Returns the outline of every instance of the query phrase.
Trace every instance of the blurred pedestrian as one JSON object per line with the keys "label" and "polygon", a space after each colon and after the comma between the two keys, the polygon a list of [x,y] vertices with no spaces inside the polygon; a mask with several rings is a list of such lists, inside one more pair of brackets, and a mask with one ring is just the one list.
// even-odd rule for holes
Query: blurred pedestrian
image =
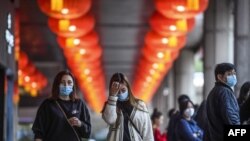
{"label": "blurred pedestrian", "polygon": [[[175,131],[176,125],[181,118],[181,116],[179,110],[175,110],[177,111],[171,116],[168,124],[167,131],[168,141],[177,141],[177,139]],[[187,100],[191,99],[188,97],[190,96],[185,95],[187,94],[183,94],[179,96],[178,99],[178,104],[180,105],[181,102]]]}
{"label": "blurred pedestrian", "polygon": [[166,132],[162,133],[161,134],[160,127],[163,123],[163,120],[164,118],[161,112],[156,109],[158,108],[155,108],[151,116],[152,123],[153,127],[154,139],[156,141],[167,141],[167,136]]}
{"label": "blurred pedestrian", "polygon": [[196,121],[194,121],[192,117],[193,117],[195,111],[193,102],[190,99],[180,102],[180,111],[181,119],[178,121],[176,130],[177,140],[180,141],[202,141],[203,139],[203,130],[197,125]]}
{"label": "blurred pedestrian", "polygon": [[250,122],[250,96],[249,98],[250,92],[250,82],[248,81],[246,82],[242,85],[242,86],[240,90],[239,99],[238,97],[238,102],[240,109],[240,116],[241,124],[247,125],[245,124],[248,124],[249,126]]}

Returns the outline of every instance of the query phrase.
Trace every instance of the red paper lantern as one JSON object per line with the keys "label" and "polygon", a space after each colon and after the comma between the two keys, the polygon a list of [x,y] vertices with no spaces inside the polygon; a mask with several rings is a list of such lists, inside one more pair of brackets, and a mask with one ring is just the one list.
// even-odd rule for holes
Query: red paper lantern
{"label": "red paper lantern", "polygon": [[164,36],[171,36],[169,35],[180,36],[185,35],[192,30],[195,24],[195,20],[194,18],[186,19],[183,18],[179,19],[173,19],[162,16],[160,13],[157,12],[156,11],[150,19],[150,24],[153,30],[160,34]]}
{"label": "red paper lantern", "polygon": [[69,37],[67,38],[58,36],[57,39],[57,41],[61,47],[66,48],[71,48],[79,46],[84,46],[82,47],[89,46],[94,46],[98,44],[99,40],[98,36],[96,32],[92,31],[92,32],[84,36],[78,37]]}
{"label": "red paper lantern", "polygon": [[154,62],[158,62],[165,63],[170,62],[174,60],[178,57],[179,53],[178,49],[177,51],[173,50],[166,49],[160,50],[152,50],[152,49],[145,46],[144,48],[143,46],[142,52],[143,56],[149,60]]}
{"label": "red paper lantern", "polygon": [[209,1],[207,0],[155,0],[156,9],[165,16],[171,18],[179,19],[182,18],[193,18],[198,14],[202,13],[207,8],[208,4]]}
{"label": "red paper lantern", "polygon": [[42,12],[43,12],[49,16],[54,18],[61,19],[71,19],[78,18],[88,12],[91,6],[91,0],[38,0],[38,4]]}
{"label": "red paper lantern", "polygon": [[28,57],[24,52],[20,51],[20,54],[18,64],[18,68],[21,69],[25,68],[27,66],[28,62]]}
{"label": "red paper lantern", "polygon": [[33,63],[29,61],[26,67],[21,70],[26,74],[30,76],[31,75],[36,71],[36,69]]}
{"label": "red paper lantern", "polygon": [[88,48],[82,47],[70,49],[66,48],[64,50],[64,54],[66,58],[72,58],[72,57],[77,60],[81,60],[85,62],[91,62],[95,60],[97,60],[101,57],[102,53],[102,49],[98,46],[93,46],[92,48]]}
{"label": "red paper lantern", "polygon": [[171,49],[176,50],[180,49],[184,47],[186,43],[186,36],[162,36],[152,31],[151,31],[147,33],[145,37],[145,42],[148,47],[156,50],[161,49]]}
{"label": "red paper lantern", "polygon": [[89,14],[86,15],[81,17],[77,19],[67,20],[63,19],[59,19],[49,18],[48,23],[48,25],[52,32],[53,32],[59,36],[66,37],[78,37],[83,36],[89,33],[94,27],[95,21],[93,16]]}

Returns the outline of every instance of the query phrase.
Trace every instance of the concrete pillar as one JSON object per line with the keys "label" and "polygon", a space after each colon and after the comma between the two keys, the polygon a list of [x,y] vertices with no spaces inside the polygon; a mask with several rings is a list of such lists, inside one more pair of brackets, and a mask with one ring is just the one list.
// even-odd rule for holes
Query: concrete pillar
{"label": "concrete pillar", "polygon": [[176,93],[175,101],[177,101],[179,95],[183,94],[187,94],[191,99],[194,103],[196,103],[198,102],[195,95],[195,89],[193,84],[194,68],[194,53],[192,50],[184,49],[180,52],[180,55],[175,64],[175,95]]}
{"label": "concrete pillar", "polygon": [[210,0],[209,2],[209,6],[205,13],[205,19],[204,44],[204,98],[206,98],[212,88],[213,88],[215,80],[214,75],[214,69],[217,63],[228,62],[233,63],[233,28],[233,22],[232,1],[224,0]]}
{"label": "concrete pillar", "polygon": [[164,122],[162,126],[161,124],[161,129],[163,132],[166,128],[168,123],[168,111],[173,108],[175,108],[175,94],[173,90],[174,86],[174,80],[173,82],[174,74],[172,70],[170,70],[162,81],[161,84],[153,98],[151,104],[150,114],[152,114],[154,108],[156,108],[160,111],[161,111],[164,117]]}
{"label": "concrete pillar", "polygon": [[238,82],[235,88],[236,93],[239,94],[239,92],[240,88],[245,81],[250,81],[250,74],[249,76],[250,68],[250,64],[249,60],[250,54],[250,20],[249,22],[250,16],[250,1],[248,0],[237,0],[239,1],[235,1],[235,35],[235,62],[237,69],[237,76]]}

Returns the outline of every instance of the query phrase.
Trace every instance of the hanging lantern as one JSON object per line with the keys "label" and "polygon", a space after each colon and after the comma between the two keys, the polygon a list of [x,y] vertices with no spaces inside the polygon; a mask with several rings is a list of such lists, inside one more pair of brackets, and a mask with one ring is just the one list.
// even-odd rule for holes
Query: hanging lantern
{"label": "hanging lantern", "polygon": [[160,50],[153,50],[147,47],[143,47],[142,52],[143,56],[149,60],[153,61],[154,62],[160,62],[165,63],[170,62],[174,60],[178,57],[179,53],[178,49],[177,51],[173,50],[166,49]]}
{"label": "hanging lantern", "polygon": [[77,60],[83,60],[85,62],[91,62],[95,60],[97,60],[101,57],[102,53],[102,49],[98,46],[94,46],[93,48],[86,48],[82,47],[70,49],[65,48],[64,50],[64,54],[66,58],[72,58],[72,57]]}
{"label": "hanging lantern", "polygon": [[49,18],[48,23],[48,25],[52,32],[53,32],[59,36],[66,37],[78,37],[83,36],[89,33],[94,27],[95,21],[93,16],[89,14],[86,15],[81,17],[77,19],[68,20],[66,19],[59,19]]}
{"label": "hanging lantern", "polygon": [[208,5],[209,0],[155,0],[156,9],[162,14],[167,17],[172,18],[178,19],[185,18],[194,18],[196,15],[201,13],[205,11]]}
{"label": "hanging lantern", "polygon": [[71,19],[78,18],[88,12],[91,6],[91,0],[38,0],[38,4],[42,12],[43,12],[49,16],[54,18],[61,19]]}
{"label": "hanging lantern", "polygon": [[180,49],[184,47],[186,43],[186,36],[162,36],[156,33],[156,32],[151,31],[147,33],[145,37],[145,41],[146,45],[150,48],[154,48],[155,50],[160,49],[171,49],[176,50]]}
{"label": "hanging lantern", "polygon": [[27,66],[28,62],[28,57],[24,52],[20,51],[20,54],[18,64],[18,68],[21,69],[25,68]]}
{"label": "hanging lantern", "polygon": [[84,46],[82,47],[89,46],[94,46],[98,44],[99,40],[98,36],[96,32],[92,31],[92,32],[84,36],[78,37],[66,37],[68,38],[58,36],[57,39],[57,41],[61,47],[66,48],[71,48],[79,46]]}
{"label": "hanging lantern", "polygon": [[163,63],[159,62],[161,63],[157,62],[153,62],[144,57],[143,56],[140,60],[137,68],[139,68],[136,70],[140,71],[144,71],[143,70],[147,72],[147,74],[149,74],[153,76],[154,75],[162,74],[162,72],[164,72],[166,68],[168,68],[172,66],[172,61],[166,62],[167,63],[161,62]]}
{"label": "hanging lantern", "polygon": [[26,67],[21,70],[25,73],[25,74],[30,76],[31,75],[35,72],[36,69],[33,63],[29,61]]}
{"label": "hanging lantern", "polygon": [[195,19],[193,18],[187,19],[183,18],[177,19],[173,19],[162,16],[160,13],[157,12],[156,11],[150,19],[150,26],[151,26],[153,30],[160,34],[164,36],[171,36],[169,35],[180,36],[185,35],[192,30],[195,24]]}

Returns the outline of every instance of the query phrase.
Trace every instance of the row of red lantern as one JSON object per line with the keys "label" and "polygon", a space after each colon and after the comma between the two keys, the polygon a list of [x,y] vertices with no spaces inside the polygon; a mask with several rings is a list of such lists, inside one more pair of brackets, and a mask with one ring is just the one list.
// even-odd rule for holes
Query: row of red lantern
{"label": "row of red lantern", "polygon": [[50,16],[48,20],[48,25],[52,32],[58,36],[57,41],[59,45],[62,49],[68,65],[71,70],[76,77],[80,89],[83,93],[86,100],[95,112],[100,112],[105,101],[105,83],[104,74],[101,63],[102,50],[99,44],[99,40],[98,36],[95,31],[93,31],[95,24],[95,20],[93,15],[89,11],[91,4],[91,0],[38,0],[38,4],[43,12]]}
{"label": "row of red lantern", "polygon": [[204,12],[208,5],[209,0],[155,0],[156,9],[165,16],[171,18],[176,19],[180,19],[184,18],[186,19],[193,18],[197,15],[203,12]]}
{"label": "row of red lantern", "polygon": [[91,6],[91,0],[37,0],[38,4],[42,12],[43,12],[49,16],[50,17],[56,18],[59,19],[71,19],[78,18],[87,13],[89,10]]}
{"label": "row of red lantern", "polygon": [[23,52],[21,50],[19,54],[18,69],[18,85],[22,87],[33,96],[37,96],[39,90],[43,89],[47,84],[47,80],[45,76],[37,69],[36,68],[33,63],[29,60],[27,55]]}
{"label": "row of red lantern", "polygon": [[186,34],[192,30],[195,24],[195,20],[194,19],[196,15],[204,11],[208,4],[208,0],[155,0],[156,8],[158,12],[154,12],[149,21],[151,29],[146,35],[145,40],[145,44],[142,50],[142,54],[138,66],[136,70],[136,76],[133,82],[133,88],[135,95],[146,101],[149,101],[159,86],[162,80],[172,66],[172,65],[175,60],[179,55],[179,51],[185,46],[186,42]]}
{"label": "row of red lantern", "polygon": [[103,103],[105,100],[105,89],[104,72],[102,69],[101,61],[102,51],[100,47],[96,45],[97,46],[93,46],[90,48],[82,47],[68,48],[64,48],[63,50],[65,58],[66,56],[67,63],[70,68],[76,77],[80,88],[83,93],[86,100],[95,111],[98,112],[102,109]]}
{"label": "row of red lantern", "polygon": [[19,13],[17,10],[15,13],[15,27],[14,25],[15,31],[14,35],[15,37],[15,60],[17,61],[18,67],[18,76],[17,85],[15,85],[15,92],[13,96],[13,102],[17,104],[19,100],[19,96],[18,91],[17,92],[18,87],[23,87],[27,92],[33,96],[36,96],[39,90],[43,89],[47,84],[47,80],[45,76],[39,71],[37,69],[33,64],[28,58],[27,54],[26,54],[20,50],[20,24]]}

